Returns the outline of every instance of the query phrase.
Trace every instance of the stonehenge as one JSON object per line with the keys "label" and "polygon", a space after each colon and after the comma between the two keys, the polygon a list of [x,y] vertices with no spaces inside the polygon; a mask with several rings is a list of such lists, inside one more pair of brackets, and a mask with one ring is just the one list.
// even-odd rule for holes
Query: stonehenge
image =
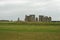
{"label": "stonehenge", "polygon": [[25,22],[51,22],[51,20],[52,18],[47,16],[39,15],[39,17],[35,17],[35,15],[28,15],[30,16],[25,15]]}

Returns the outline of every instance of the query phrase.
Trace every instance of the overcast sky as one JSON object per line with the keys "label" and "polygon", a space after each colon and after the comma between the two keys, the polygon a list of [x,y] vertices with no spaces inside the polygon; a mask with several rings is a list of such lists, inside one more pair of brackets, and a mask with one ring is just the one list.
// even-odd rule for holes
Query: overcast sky
{"label": "overcast sky", "polygon": [[60,0],[0,0],[0,20],[2,20],[6,19],[7,21],[7,19],[12,20],[16,20],[19,16],[21,20],[23,20],[25,16],[25,15],[34,14],[37,16],[39,15],[50,16],[52,17],[52,20],[60,20]]}

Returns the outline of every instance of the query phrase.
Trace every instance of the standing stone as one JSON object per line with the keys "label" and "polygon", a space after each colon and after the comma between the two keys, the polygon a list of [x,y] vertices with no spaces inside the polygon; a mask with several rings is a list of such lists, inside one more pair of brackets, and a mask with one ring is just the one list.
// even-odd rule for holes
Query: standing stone
{"label": "standing stone", "polygon": [[19,22],[20,21],[19,16],[17,21]]}
{"label": "standing stone", "polygon": [[43,17],[45,16],[39,15],[39,22],[43,22]]}
{"label": "standing stone", "polygon": [[28,22],[35,22],[35,15],[31,15],[27,16],[26,14],[25,19],[25,21]]}
{"label": "standing stone", "polygon": [[38,18],[36,16],[36,22],[38,22]]}

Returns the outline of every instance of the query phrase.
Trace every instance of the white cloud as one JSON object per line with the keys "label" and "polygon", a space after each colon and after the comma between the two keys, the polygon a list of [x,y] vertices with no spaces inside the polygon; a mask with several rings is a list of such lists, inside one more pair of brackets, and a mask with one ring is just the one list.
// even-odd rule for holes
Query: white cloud
{"label": "white cloud", "polygon": [[[0,17],[3,17],[5,19],[4,17],[8,17],[6,19],[10,17],[13,19],[17,17],[21,17],[21,19],[23,19],[25,14],[31,14],[40,15],[38,14],[51,16],[53,17],[53,20],[57,20],[55,19],[59,20],[60,14],[60,0],[0,0]],[[4,15],[3,16],[3,14],[4,14]],[[56,14],[57,14],[57,15],[56,16]]]}

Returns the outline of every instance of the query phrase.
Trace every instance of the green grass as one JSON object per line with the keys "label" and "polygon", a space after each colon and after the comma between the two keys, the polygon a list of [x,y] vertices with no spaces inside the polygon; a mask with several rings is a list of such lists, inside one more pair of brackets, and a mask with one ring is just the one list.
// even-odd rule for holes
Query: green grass
{"label": "green grass", "polygon": [[60,23],[0,23],[0,40],[60,40]]}
{"label": "green grass", "polygon": [[60,33],[52,32],[13,32],[9,31],[7,32],[0,32],[0,40],[60,40]]}
{"label": "green grass", "polygon": [[42,24],[38,25],[39,24],[32,24],[34,25],[30,24],[25,24],[13,23],[0,23],[0,31],[12,31],[25,32],[60,32],[60,25],[55,24],[57,25],[52,24],[54,25],[50,24],[51,25],[46,24]]}

